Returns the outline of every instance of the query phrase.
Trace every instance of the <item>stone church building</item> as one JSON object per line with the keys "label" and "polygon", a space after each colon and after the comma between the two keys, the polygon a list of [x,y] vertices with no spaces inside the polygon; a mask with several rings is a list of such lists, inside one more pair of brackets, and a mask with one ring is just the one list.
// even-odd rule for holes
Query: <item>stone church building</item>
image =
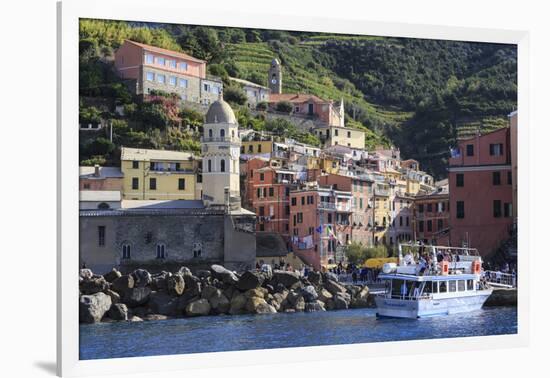
{"label": "stone church building", "polygon": [[230,269],[240,271],[253,268],[256,256],[255,214],[242,208],[239,193],[239,168],[240,140],[237,121],[231,107],[221,99],[212,103],[207,113],[202,141],[203,162],[202,166],[203,188],[202,200],[123,200],[119,208],[80,210],[80,265],[88,267],[98,274],[106,273],[114,266],[124,271],[142,267],[152,270],[167,270],[185,265],[191,268],[202,268],[214,263],[222,264]]}

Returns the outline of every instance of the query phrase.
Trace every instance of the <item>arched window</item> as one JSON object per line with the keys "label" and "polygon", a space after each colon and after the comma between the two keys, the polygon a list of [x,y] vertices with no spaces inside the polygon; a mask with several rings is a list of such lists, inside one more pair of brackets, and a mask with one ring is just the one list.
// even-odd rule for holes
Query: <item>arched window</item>
{"label": "arched window", "polygon": [[130,244],[126,243],[122,245],[122,259],[124,259],[126,260],[131,258],[131,248]]}
{"label": "arched window", "polygon": [[232,138],[236,137],[235,136],[235,132],[236,131],[232,130]]}
{"label": "arched window", "polygon": [[160,243],[156,245],[156,258],[159,259],[164,259],[166,258],[165,245],[161,243]]}
{"label": "arched window", "polygon": [[212,138],[213,136],[213,132],[211,128],[210,130],[209,128],[208,133],[209,138]]}
{"label": "arched window", "polygon": [[212,163],[210,159],[208,161],[208,172],[211,172],[212,170]]}
{"label": "arched window", "polygon": [[225,137],[225,131],[226,130],[222,129],[220,131],[220,137],[223,138]]}
{"label": "arched window", "polygon": [[221,160],[221,164],[220,168],[221,172],[225,172],[225,159],[223,159]]}

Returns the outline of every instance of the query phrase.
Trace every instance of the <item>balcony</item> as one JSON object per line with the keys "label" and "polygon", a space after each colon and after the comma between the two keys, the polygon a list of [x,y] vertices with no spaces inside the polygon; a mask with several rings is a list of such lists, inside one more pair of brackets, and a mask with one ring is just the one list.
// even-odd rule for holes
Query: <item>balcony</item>
{"label": "balcony", "polygon": [[236,143],[240,143],[240,139],[236,137],[201,137],[201,142],[205,143],[214,142],[218,143],[227,142]]}
{"label": "balcony", "polygon": [[318,209],[328,210],[332,210],[342,212],[353,212],[355,208],[351,203],[338,203],[336,204],[332,202],[319,202],[318,207]]}

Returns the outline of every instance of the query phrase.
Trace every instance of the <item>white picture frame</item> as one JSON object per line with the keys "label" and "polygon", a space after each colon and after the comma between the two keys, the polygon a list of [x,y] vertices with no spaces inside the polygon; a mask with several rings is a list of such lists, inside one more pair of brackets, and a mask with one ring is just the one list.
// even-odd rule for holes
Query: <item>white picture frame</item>
{"label": "white picture frame", "polygon": [[[58,375],[72,376],[151,372],[195,369],[203,367],[223,367],[259,364],[268,359],[291,362],[314,361],[401,355],[415,353],[421,348],[423,353],[449,352],[527,346],[529,339],[528,311],[529,307],[529,238],[527,226],[519,228],[518,283],[518,334],[510,335],[377,343],[244,351],[238,351],[147,357],[137,357],[102,360],[79,360],[78,283],[76,279],[79,267],[78,256],[78,128],[73,125],[78,125],[78,18],[89,18],[219,26],[245,27],[420,38],[518,44],[518,107],[522,126],[519,130],[518,159],[521,167],[520,188],[527,188],[529,184],[529,162],[528,147],[529,118],[528,93],[529,37],[527,32],[518,31],[374,22],[342,19],[299,17],[268,13],[226,12],[187,7],[185,2],[166,1],[124,0],[112,2],[98,0],[66,1],[58,4],[58,152],[58,212],[57,216],[58,230],[57,286],[58,294],[57,339]],[[528,220],[528,194],[520,189],[518,212],[523,224]]]}

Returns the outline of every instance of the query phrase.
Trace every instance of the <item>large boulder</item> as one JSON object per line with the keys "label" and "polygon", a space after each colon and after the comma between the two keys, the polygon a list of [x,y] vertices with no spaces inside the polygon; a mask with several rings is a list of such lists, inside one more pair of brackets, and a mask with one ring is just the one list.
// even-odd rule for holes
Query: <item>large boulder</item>
{"label": "large boulder", "polygon": [[159,292],[152,292],[149,298],[148,305],[155,314],[159,314],[169,316],[176,316],[178,313],[178,299],[171,296],[165,292],[157,291]]}
{"label": "large boulder", "polygon": [[355,308],[364,308],[369,307],[370,303],[369,296],[369,288],[365,285],[359,292],[355,294],[355,295],[351,300],[350,307]]}
{"label": "large boulder", "polygon": [[79,303],[79,319],[80,323],[92,323],[99,322],[105,314],[110,308],[112,304],[111,299],[108,295],[102,292],[100,292],[90,295],[84,295],[80,296]]}
{"label": "large boulder", "polygon": [[325,303],[329,300],[333,298],[333,295],[327,290],[323,288],[321,288],[318,293],[318,299]]}
{"label": "large boulder", "polygon": [[267,289],[263,288],[260,287],[260,288],[251,289],[245,292],[245,296],[248,298],[254,297],[263,298],[268,294]]}
{"label": "large boulder", "polygon": [[106,290],[105,293],[111,297],[111,300],[113,304],[119,303],[121,300],[121,296],[117,293],[114,291],[110,290]]}
{"label": "large boulder", "polygon": [[288,290],[284,290],[284,291],[273,294],[273,298],[280,304],[282,304],[284,300],[285,301],[287,297],[289,292]]}
{"label": "large boulder", "polygon": [[301,296],[299,296],[296,300],[294,304],[294,307],[295,311],[300,312],[306,311],[305,310],[305,308],[306,304],[304,298]]}
{"label": "large boulder", "polygon": [[198,299],[188,304],[185,309],[185,314],[188,316],[198,316],[207,315],[210,313],[211,307],[207,299]]}
{"label": "large boulder", "polygon": [[219,289],[213,286],[209,285],[206,286],[205,285],[201,292],[201,298],[209,300],[212,296],[217,295],[220,291]]}
{"label": "large boulder", "polygon": [[110,319],[122,321],[120,320],[128,320],[129,310],[128,312],[128,308],[125,304],[119,303],[115,303],[117,304],[112,304],[110,308],[107,313],[107,314]]}
{"label": "large boulder", "polygon": [[152,282],[152,278],[150,273],[147,271],[143,269],[136,269],[135,271],[131,273],[131,274],[134,279],[135,283],[135,287],[144,287],[148,285]]}
{"label": "large boulder", "polygon": [[258,314],[264,314],[275,313],[277,312],[275,308],[267,303],[263,298],[255,297],[251,297],[247,299],[246,306],[246,310],[251,313]]}
{"label": "large boulder", "polygon": [[306,303],[309,302],[314,302],[318,299],[318,295],[313,285],[308,285],[301,290],[301,294],[303,297]]}
{"label": "large boulder", "polygon": [[214,264],[215,265],[211,265],[210,269],[214,278],[216,278],[226,284],[235,284],[237,283],[239,279],[235,273],[231,271],[220,265]]}
{"label": "large boulder", "polygon": [[154,274],[151,276],[151,280],[152,280],[150,285],[152,290],[157,291],[167,291],[167,278],[173,275],[169,272],[163,271],[162,272]]}
{"label": "large boulder", "polygon": [[314,302],[309,302],[305,303],[305,307],[304,310],[305,312],[309,312],[326,311],[324,303],[318,300]]}
{"label": "large boulder", "polygon": [[215,294],[211,296],[208,300],[210,304],[213,311],[218,314],[226,313],[230,310],[230,306],[231,304],[227,297],[219,290],[217,290]]}
{"label": "large boulder", "polygon": [[327,280],[324,285],[325,288],[333,295],[335,295],[339,293],[345,293],[347,292],[345,287],[335,281],[331,280]]}
{"label": "large boulder", "polygon": [[230,304],[230,307],[229,314],[234,315],[242,314],[245,313],[245,308],[248,298],[243,294],[237,294],[232,297]]}
{"label": "large boulder", "polygon": [[79,270],[79,280],[90,279],[94,276],[94,275],[91,269],[84,268]]}
{"label": "large boulder", "polygon": [[264,275],[260,273],[256,273],[249,271],[245,271],[241,276],[235,286],[240,290],[244,291],[261,287],[265,279]]}
{"label": "large boulder", "polygon": [[140,306],[148,302],[152,290],[148,287],[135,287],[127,290],[123,294],[122,301],[130,307],[135,307]]}
{"label": "large boulder", "polygon": [[338,294],[334,296],[332,300],[334,304],[334,309],[338,310],[341,309],[348,309],[349,303],[346,299],[342,293],[338,293]]}
{"label": "large boulder", "polygon": [[327,272],[322,274],[323,278],[323,281],[331,280],[336,282],[340,281],[338,279],[338,277],[335,273],[329,272]]}
{"label": "large boulder", "polygon": [[134,283],[135,285],[134,278],[130,275],[124,275],[112,281],[112,289],[120,294],[121,294],[130,289],[134,288]]}
{"label": "large boulder", "polygon": [[317,286],[321,285],[322,281],[322,276],[320,272],[314,271],[310,271],[307,277],[307,278],[309,282],[313,285]]}
{"label": "large boulder", "polygon": [[185,283],[183,275],[178,273],[167,277],[166,281],[166,285],[168,293],[175,296],[179,296],[183,294],[185,287]]}
{"label": "large boulder", "polygon": [[202,293],[201,292],[202,285],[200,281],[197,277],[190,275],[184,275],[185,288],[184,295],[198,296]]}
{"label": "large boulder", "polygon": [[279,284],[282,284],[285,288],[289,288],[294,285],[300,282],[300,277],[299,273],[295,272],[291,272],[279,270],[275,270],[273,271],[272,282],[273,280],[275,286]]}
{"label": "large boulder", "polygon": [[179,269],[178,273],[183,274],[181,275],[185,276],[187,275],[192,276],[192,272],[191,271],[188,267],[183,266]]}
{"label": "large boulder", "polygon": [[108,290],[109,288],[109,283],[101,276],[92,276],[94,277],[84,279],[79,283],[80,292],[85,295],[89,295]]}
{"label": "large boulder", "polygon": [[103,276],[107,282],[111,283],[122,275],[116,268],[114,268],[109,272],[107,273]]}

